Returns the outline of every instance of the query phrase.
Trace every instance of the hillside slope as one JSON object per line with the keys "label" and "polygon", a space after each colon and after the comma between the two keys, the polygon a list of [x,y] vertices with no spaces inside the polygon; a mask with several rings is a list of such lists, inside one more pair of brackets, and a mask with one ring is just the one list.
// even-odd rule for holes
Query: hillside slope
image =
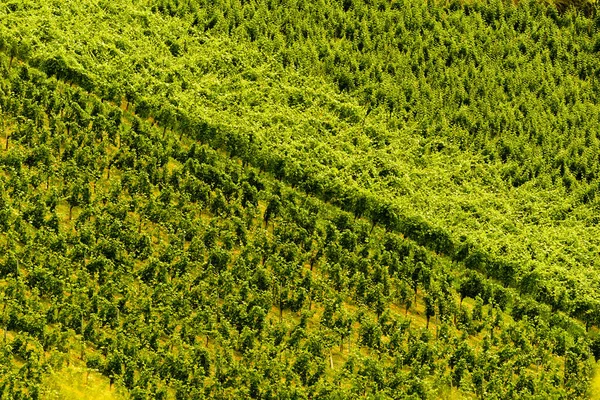
{"label": "hillside slope", "polygon": [[586,396],[598,347],[597,200],[596,20],[527,3],[511,7],[499,2],[446,7],[391,2],[204,4],[196,2],[6,2],[0,10],[2,148],[0,258],[5,339],[0,386],[7,395],[31,397],[43,392],[43,376],[76,358],[102,373],[134,398],[238,397],[275,398],[383,396],[519,398]]}
{"label": "hillside slope", "polygon": [[598,276],[595,266],[599,249],[597,221],[598,151],[597,22],[574,12],[563,14],[533,1],[513,6],[497,1],[460,6],[456,2],[444,7],[425,3],[379,2],[270,3],[157,2],[71,2],[59,7],[50,2],[7,2],[2,12],[3,46],[52,75],[80,85],[107,100],[125,103],[143,117],[151,115],[164,127],[177,126],[313,195],[392,228],[434,250],[448,255],[578,318],[598,313]]}
{"label": "hillside slope", "polygon": [[481,276],[392,232],[388,232],[288,186],[199,143],[157,127],[128,112],[17,62],[1,85],[5,135],[2,157],[0,233],[3,311],[2,394],[17,398],[51,397],[60,381],[48,387],[47,374],[69,375],[72,362],[103,374],[133,398],[346,398],[363,396],[437,398],[464,396],[526,398],[534,394],[553,398],[586,396],[599,341],[578,322]]}

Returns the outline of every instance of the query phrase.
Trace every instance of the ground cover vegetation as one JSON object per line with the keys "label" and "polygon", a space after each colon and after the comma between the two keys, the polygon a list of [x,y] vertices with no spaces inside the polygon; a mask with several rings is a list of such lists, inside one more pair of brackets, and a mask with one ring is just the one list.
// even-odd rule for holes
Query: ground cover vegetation
{"label": "ground cover vegetation", "polygon": [[0,254],[3,338],[1,387],[6,397],[43,397],[45,376],[74,362],[101,373],[131,398],[342,398],[366,396],[397,397],[562,398],[585,397],[600,347],[596,334],[599,316],[597,199],[598,175],[598,31],[594,13],[563,11],[535,2],[512,5],[499,2],[445,4],[377,1],[306,2],[86,1],[71,2],[0,1],[2,149],[0,183]]}

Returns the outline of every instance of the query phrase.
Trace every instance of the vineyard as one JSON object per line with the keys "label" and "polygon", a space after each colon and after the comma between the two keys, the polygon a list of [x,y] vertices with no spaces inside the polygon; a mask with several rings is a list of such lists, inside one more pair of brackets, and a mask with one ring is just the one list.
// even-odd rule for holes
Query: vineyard
{"label": "vineyard", "polygon": [[515,5],[500,1],[435,3],[381,0],[257,1],[146,0],[0,1],[0,398],[264,399],[367,398],[570,399],[597,396],[600,352],[600,219],[600,134],[600,16],[528,0]]}

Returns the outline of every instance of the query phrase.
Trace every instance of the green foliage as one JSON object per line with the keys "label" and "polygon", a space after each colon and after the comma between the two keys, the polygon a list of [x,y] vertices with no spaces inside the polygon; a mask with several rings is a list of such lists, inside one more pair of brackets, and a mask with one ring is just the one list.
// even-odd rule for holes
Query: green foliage
{"label": "green foliage", "polygon": [[[150,2],[149,7],[116,3],[104,9],[103,24],[128,26],[127,41],[102,24],[98,29],[106,34],[100,46],[84,22],[94,14],[61,15],[57,20],[45,17],[54,10],[47,4],[6,11],[4,43],[14,43],[18,34],[35,44],[31,62],[50,74],[93,91],[102,98],[133,107],[141,117],[152,116],[165,132],[175,130],[224,150],[292,185],[407,237],[441,254],[452,255],[467,265],[520,290],[525,263],[542,272],[538,278],[549,286],[528,294],[560,311],[571,312],[581,291],[592,294],[597,278],[577,271],[593,263],[599,247],[594,211],[597,182],[596,93],[592,77],[597,68],[594,20],[572,10],[561,13],[538,2],[521,2],[517,7],[500,1],[442,5],[365,3],[359,1],[345,6],[335,2],[286,6],[261,4],[226,5],[201,2]],[[185,183],[193,200],[206,201],[205,189],[192,179]],[[118,120],[110,111],[107,132],[114,141]],[[194,173],[219,179],[209,168]],[[74,31],[57,33],[57,21]],[[554,294],[555,281],[567,290]],[[218,196],[212,204],[218,210],[223,204]],[[138,17],[126,22],[121,19],[129,13]],[[150,59],[161,59],[159,69]],[[80,43],[74,37],[90,37]],[[120,164],[131,160],[124,154]],[[255,201],[247,190],[247,201]]]}
{"label": "green foliage", "polygon": [[0,157],[0,267],[3,331],[21,332],[5,339],[0,366],[0,397],[36,397],[41,379],[40,365],[59,369],[82,340],[81,359],[138,398],[204,398],[434,397],[458,390],[475,396],[562,398],[585,397],[591,373],[589,358],[597,356],[598,277],[594,269],[598,246],[595,211],[598,176],[596,57],[595,20],[573,11],[562,13],[535,2],[508,5],[500,1],[450,4],[346,1],[310,3],[167,1],[89,3],[7,2],[0,7],[1,105],[4,151]]}

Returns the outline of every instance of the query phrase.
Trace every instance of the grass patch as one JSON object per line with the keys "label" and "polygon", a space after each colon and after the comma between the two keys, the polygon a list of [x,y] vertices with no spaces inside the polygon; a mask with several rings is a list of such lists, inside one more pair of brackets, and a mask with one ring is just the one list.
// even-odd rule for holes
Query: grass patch
{"label": "grass patch", "polygon": [[86,367],[72,365],[48,374],[44,380],[42,396],[43,399],[80,400],[90,399],[97,400],[101,400],[124,399],[128,398],[122,391],[115,387],[110,388],[109,379],[97,372],[93,371],[89,371]]}
{"label": "grass patch", "polygon": [[592,400],[600,400],[600,364],[596,362],[596,365],[593,377],[590,384],[590,390],[589,388],[590,398]]}

